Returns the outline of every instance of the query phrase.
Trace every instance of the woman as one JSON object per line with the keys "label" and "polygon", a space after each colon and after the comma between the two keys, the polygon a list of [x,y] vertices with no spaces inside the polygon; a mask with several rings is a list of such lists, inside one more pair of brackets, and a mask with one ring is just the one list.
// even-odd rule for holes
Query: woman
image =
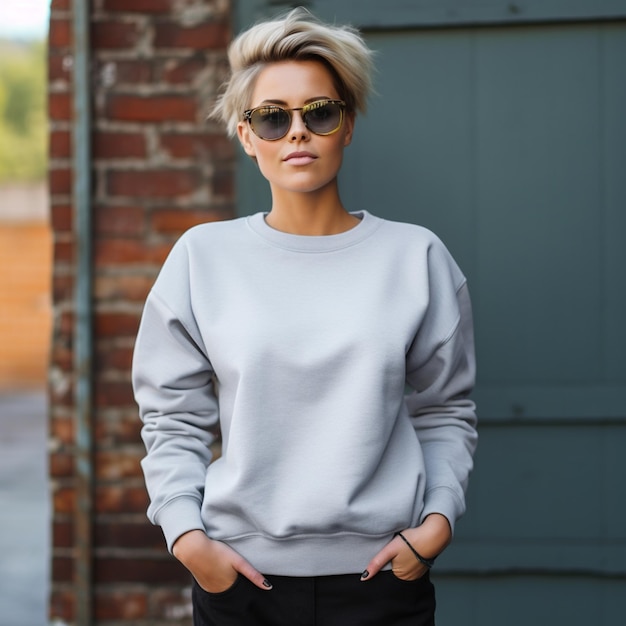
{"label": "woman", "polygon": [[[455,521],[464,511],[464,495],[476,441],[474,404],[467,398],[475,380],[471,310],[465,279],[442,243],[425,228],[383,220],[364,210],[350,214],[341,202],[336,181],[344,150],[353,137],[356,112],[364,110],[370,84],[371,53],[355,30],[322,24],[301,8],[284,17],[254,26],[234,40],[229,53],[232,75],[215,110],[271,185],[272,205],[268,213],[192,228],[175,245],[148,297],[136,345],[133,377],[147,451],[143,466],[151,501],[149,519],[162,527],[170,550],[194,574],[194,624],[198,626],[319,624],[325,626],[434,624],[435,598],[427,570],[450,541]],[[211,431],[218,424],[222,434],[222,456],[211,464]],[[405,397],[406,382],[414,389]]]}

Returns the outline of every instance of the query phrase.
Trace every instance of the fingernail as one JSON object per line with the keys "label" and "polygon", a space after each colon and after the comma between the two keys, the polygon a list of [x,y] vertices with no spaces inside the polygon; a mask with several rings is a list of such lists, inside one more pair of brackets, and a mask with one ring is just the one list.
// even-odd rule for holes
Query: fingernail
{"label": "fingernail", "polygon": [[368,570],[366,570],[362,573],[361,578],[361,580],[364,580],[368,578],[369,577],[369,573]]}
{"label": "fingernail", "polygon": [[262,585],[263,583],[263,586],[269,589],[273,588],[272,587],[272,584],[266,579],[264,579]]}

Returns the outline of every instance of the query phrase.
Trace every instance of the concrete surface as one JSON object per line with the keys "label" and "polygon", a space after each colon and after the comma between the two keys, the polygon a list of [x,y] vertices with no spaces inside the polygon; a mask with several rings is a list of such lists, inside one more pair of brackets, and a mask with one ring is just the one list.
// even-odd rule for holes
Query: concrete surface
{"label": "concrete surface", "polygon": [[47,605],[49,582],[50,509],[47,470],[47,415],[46,398],[43,392],[19,394],[0,394],[0,626],[45,626],[47,622]]}

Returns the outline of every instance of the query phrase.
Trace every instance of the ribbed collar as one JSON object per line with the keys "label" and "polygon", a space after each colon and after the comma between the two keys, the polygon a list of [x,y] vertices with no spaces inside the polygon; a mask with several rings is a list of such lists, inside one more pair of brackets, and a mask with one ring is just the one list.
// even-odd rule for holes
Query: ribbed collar
{"label": "ribbed collar", "polygon": [[278,247],[296,252],[319,253],[334,251],[356,245],[374,233],[383,222],[383,220],[365,211],[351,213],[360,219],[360,222],[350,230],[334,235],[315,236],[297,235],[283,232],[270,227],[265,220],[266,213],[257,213],[246,218],[248,226],[259,236],[272,245]]}

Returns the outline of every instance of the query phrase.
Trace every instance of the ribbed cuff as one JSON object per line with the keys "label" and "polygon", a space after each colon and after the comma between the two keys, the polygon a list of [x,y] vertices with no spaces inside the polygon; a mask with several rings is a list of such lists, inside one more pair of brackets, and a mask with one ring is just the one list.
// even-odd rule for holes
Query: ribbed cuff
{"label": "ribbed cuff", "polygon": [[449,522],[452,533],[454,534],[456,520],[461,517],[465,510],[465,504],[452,489],[445,487],[439,487],[428,491],[425,495],[425,504],[420,520],[421,524],[427,516],[435,513],[443,515]]}
{"label": "ribbed cuff", "polygon": [[155,519],[156,523],[162,528],[167,544],[168,549],[171,554],[173,545],[178,538],[187,532],[194,530],[201,530],[205,532],[204,525],[201,518],[201,506],[200,502],[193,498],[187,497],[179,497],[162,507]]}

